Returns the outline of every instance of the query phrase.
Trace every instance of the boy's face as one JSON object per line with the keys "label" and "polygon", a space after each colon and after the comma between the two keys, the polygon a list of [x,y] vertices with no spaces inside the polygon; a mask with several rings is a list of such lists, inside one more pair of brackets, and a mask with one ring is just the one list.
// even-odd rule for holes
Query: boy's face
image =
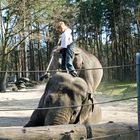
{"label": "boy's face", "polygon": [[62,33],[65,31],[65,26],[63,25],[61,25],[58,29],[59,32]]}

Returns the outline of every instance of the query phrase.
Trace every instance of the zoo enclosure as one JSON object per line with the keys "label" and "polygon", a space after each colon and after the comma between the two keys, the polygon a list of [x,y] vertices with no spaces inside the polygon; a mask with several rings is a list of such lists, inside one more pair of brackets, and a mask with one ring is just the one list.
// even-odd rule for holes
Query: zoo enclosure
{"label": "zoo enclosure", "polygon": [[[139,90],[140,84],[139,86],[140,80],[139,78],[140,74],[139,76],[140,70],[140,55],[138,52],[137,57],[136,61],[137,59],[136,65],[126,65],[126,66],[127,67],[132,66],[136,66],[137,74],[137,82],[138,92],[138,96],[137,96],[126,98],[114,100],[102,102],[96,103],[99,104],[103,104],[113,102],[124,101],[122,100],[136,99],[137,97],[138,101],[138,116],[140,115],[139,108],[140,100],[139,102],[139,98],[140,94],[139,96],[140,88]],[[9,109],[2,110],[4,109],[0,110],[1,111],[15,111],[16,110],[16,111],[20,110],[18,111],[23,110],[33,110],[36,108],[29,108],[25,109]],[[115,67],[111,66],[113,67],[105,67],[107,68],[104,67],[103,69],[110,68],[108,69],[112,68],[110,69],[114,68],[118,68],[125,67],[125,66],[114,66]],[[131,133],[132,132],[133,133],[135,131],[135,132],[139,132],[140,129],[138,127],[138,129],[130,131],[130,132],[125,133],[121,134],[120,135],[127,134],[127,133]],[[55,107],[53,108],[37,108],[42,110],[43,109],[48,109],[61,108],[59,107]],[[107,137],[111,137],[114,135],[110,135]],[[88,70],[93,70],[91,69],[85,69]],[[94,105],[96,105],[95,102]],[[139,119],[140,117],[137,118]],[[90,137],[89,139],[91,139]],[[138,123],[139,125],[139,122]],[[118,135],[120,134],[117,134]]]}

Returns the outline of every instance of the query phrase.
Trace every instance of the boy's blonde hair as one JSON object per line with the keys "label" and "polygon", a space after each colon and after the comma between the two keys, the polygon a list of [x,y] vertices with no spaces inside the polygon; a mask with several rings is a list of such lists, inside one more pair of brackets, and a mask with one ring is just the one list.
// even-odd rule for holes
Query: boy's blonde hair
{"label": "boy's blonde hair", "polygon": [[60,26],[66,26],[64,22],[62,21],[58,22],[58,23],[56,28],[59,29],[62,27]]}

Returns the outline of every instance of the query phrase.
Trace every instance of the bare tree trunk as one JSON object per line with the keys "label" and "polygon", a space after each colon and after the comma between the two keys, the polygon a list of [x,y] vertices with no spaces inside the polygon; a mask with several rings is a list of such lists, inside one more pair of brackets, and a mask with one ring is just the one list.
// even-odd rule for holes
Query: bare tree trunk
{"label": "bare tree trunk", "polygon": [[[0,63],[1,65],[0,72],[1,70],[0,75],[0,92],[5,92],[6,90],[6,83],[7,73],[7,69],[8,63],[7,65],[8,61],[8,55],[5,55],[6,51],[6,46],[3,46],[5,44],[4,41],[5,43],[4,37],[5,33],[3,19],[2,14],[2,10],[0,10],[0,23],[1,37],[1,42],[0,42],[2,46],[1,46],[0,47],[2,47],[2,49],[0,57]],[[0,3],[0,9],[1,7],[1,1]]]}
{"label": "bare tree trunk", "polygon": [[7,76],[7,72],[1,72],[0,75],[0,92],[6,92],[6,82]]}
{"label": "bare tree trunk", "polygon": [[[28,77],[29,76],[28,72],[28,68],[27,55],[27,49],[29,41],[29,37],[27,37],[24,42],[24,69],[26,72],[25,73],[25,77]],[[27,28],[26,25],[27,27],[26,22],[26,13],[27,15],[26,11],[25,7],[26,9],[26,3],[25,5],[26,0],[23,0],[24,12],[24,16],[23,14],[24,18],[24,36],[27,36],[28,32],[27,34]]]}

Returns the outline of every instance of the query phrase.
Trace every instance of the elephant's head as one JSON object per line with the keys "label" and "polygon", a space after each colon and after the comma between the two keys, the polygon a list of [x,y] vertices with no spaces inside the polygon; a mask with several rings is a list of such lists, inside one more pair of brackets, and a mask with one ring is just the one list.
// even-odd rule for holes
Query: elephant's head
{"label": "elephant's head", "polygon": [[50,125],[67,124],[84,123],[87,119],[89,115],[89,112],[91,112],[93,108],[92,109],[92,105],[80,106],[86,104],[90,104],[93,102],[92,101],[87,93],[87,86],[86,82],[82,79],[78,77],[74,78],[70,75],[65,73],[57,73],[50,79],[46,87],[45,93],[46,95],[44,98],[44,107],[60,107],[58,108],[49,109],[46,114],[45,119],[44,125]]}
{"label": "elephant's head", "polygon": [[83,78],[86,82],[88,86],[88,91],[90,92],[94,92],[96,90],[100,83],[103,76],[103,71],[102,66],[100,62],[97,58],[97,57],[92,54],[81,48],[76,48],[75,51],[75,55],[73,63],[75,67],[75,68],[79,69],[79,77]]}
{"label": "elephant's head", "polygon": [[29,122],[24,126],[26,127],[37,126],[50,125],[69,124],[73,124],[80,123],[78,124],[87,123],[96,123],[100,121],[101,115],[101,110],[99,106],[93,106],[93,102],[97,102],[96,101],[92,96],[91,94],[87,93],[88,89],[87,83],[81,78],[79,77],[72,77],[70,74],[58,72],[51,77],[48,82],[44,93],[40,100],[38,107],[39,108],[44,108],[49,107],[51,109],[36,109],[33,113],[31,117]]}

